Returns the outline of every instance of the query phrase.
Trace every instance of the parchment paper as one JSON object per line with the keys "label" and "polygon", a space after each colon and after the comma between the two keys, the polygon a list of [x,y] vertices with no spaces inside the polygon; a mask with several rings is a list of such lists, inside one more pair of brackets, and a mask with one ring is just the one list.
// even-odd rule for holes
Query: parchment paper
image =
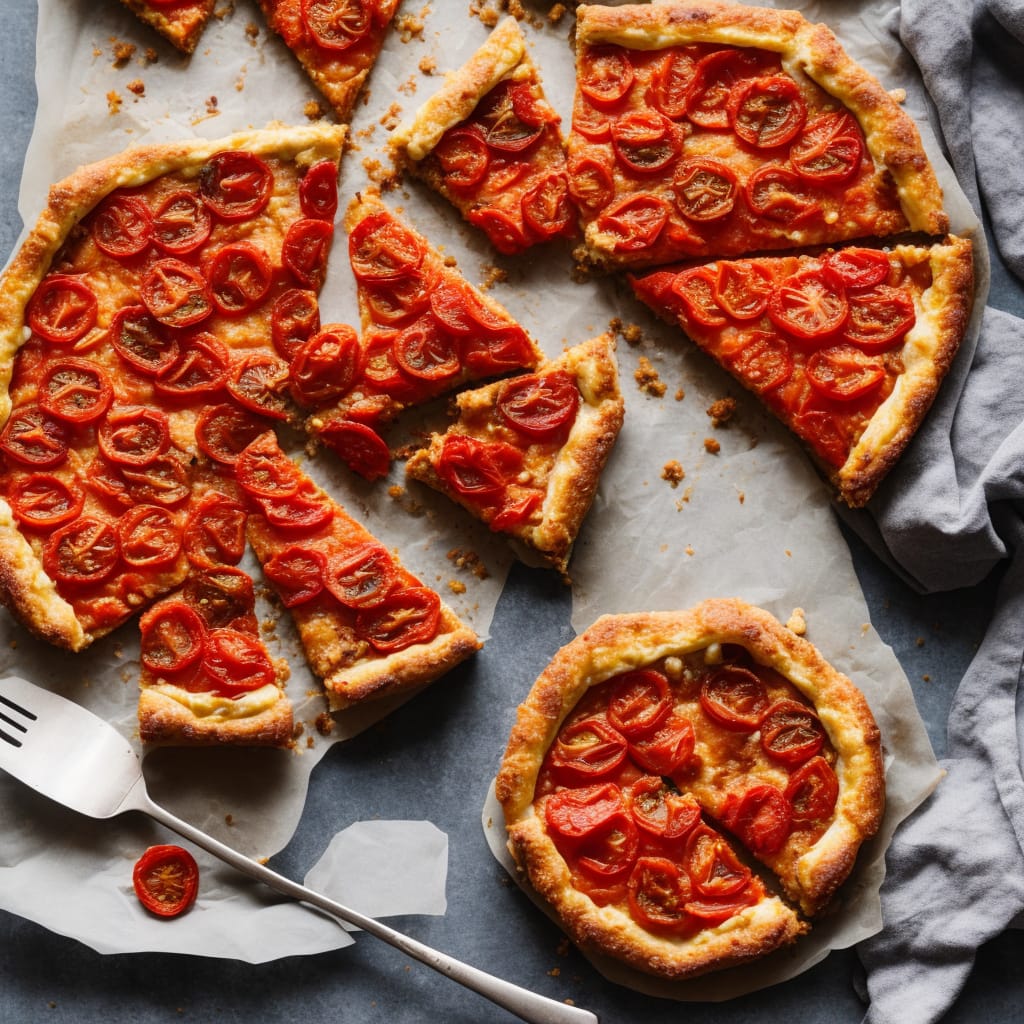
{"label": "parchment paper", "polygon": [[[581,535],[573,565],[573,627],[580,631],[602,612],[687,606],[706,596],[739,595],[786,618],[795,606],[806,608],[810,639],[865,690],[884,730],[889,764],[890,803],[883,833],[862,860],[864,901],[851,901],[836,929],[826,925],[800,947],[801,962],[783,967],[786,976],[879,928],[876,892],[887,835],[938,781],[939,774],[904,674],[873,629],[824,487],[793,440],[679,335],[657,322],[614,279],[574,283],[567,247],[554,247],[516,260],[501,259],[437,197],[413,183],[387,199],[456,260],[467,277],[478,282],[496,265],[508,274],[490,292],[522,322],[549,356],[604,330],[613,316],[643,328],[640,345],[618,345],[627,421]],[[113,0],[104,6],[81,0],[40,0],[37,52],[39,111],[23,177],[19,209],[32,223],[50,184],[80,164],[138,142],[192,136],[217,137],[276,119],[300,124],[314,92],[280,42],[268,36],[253,0],[241,0],[211,24],[191,61],[158,44]],[[145,841],[146,823],[86,825],[47,808],[4,778],[0,798],[21,809],[16,830],[0,839],[0,892],[5,908],[106,950],[167,948],[253,960],[316,951],[346,942],[340,929],[233,879],[204,895],[203,908],[179,943],[168,930],[145,929],[124,882]],[[145,761],[154,792],[171,810],[250,853],[268,856],[286,844],[298,821],[310,771],[331,744],[352,736],[386,708],[343,718],[327,739],[311,727],[323,707],[286,617],[280,618],[275,640],[292,665],[291,693],[311,744],[294,752],[156,751]],[[310,473],[432,585],[485,637],[511,560],[507,548],[427,489],[413,485],[395,499],[388,486],[405,487],[400,464],[383,483],[363,484],[326,458],[307,464]],[[357,108],[341,181],[342,203],[375,175],[388,127],[415,108],[439,83],[422,70],[432,58],[439,73],[462,63],[487,36],[464,2],[427,4],[405,3],[371,78],[366,103]],[[43,648],[6,619],[0,620],[0,674],[22,674],[86,703],[133,735],[138,647],[130,626],[76,657]],[[893,87],[897,60],[871,28],[896,5],[844,3],[789,4],[836,27],[851,53]],[[549,25],[539,4],[524,29],[552,102],[568,127],[572,93],[571,16]],[[91,879],[90,891],[117,889],[119,900],[45,915],[30,895],[62,885],[71,857],[76,880]],[[342,246],[337,248],[321,301],[323,318],[356,323],[354,292]],[[632,382],[641,355],[649,359],[668,388],[663,398],[646,396]],[[280,915],[269,947],[265,928],[225,927],[227,906],[242,913]],[[738,411],[730,426],[714,430],[704,410],[725,394],[738,398]],[[483,581],[445,558],[452,549],[476,551],[490,572]],[[659,476],[667,459],[680,460],[687,476],[675,489]],[[126,65],[114,67],[113,41],[132,40],[140,48]],[[959,231],[969,230],[952,179],[944,181]],[[410,847],[425,859],[430,846],[414,828]],[[319,869],[329,877],[337,850],[332,845]],[[114,925],[98,936],[96,918],[113,915]],[[704,451],[709,435],[722,445],[717,456]],[[142,51],[155,45],[160,60],[148,64]],[[448,589],[450,579],[466,585],[461,597]],[[127,88],[135,79],[144,83],[142,96]]]}

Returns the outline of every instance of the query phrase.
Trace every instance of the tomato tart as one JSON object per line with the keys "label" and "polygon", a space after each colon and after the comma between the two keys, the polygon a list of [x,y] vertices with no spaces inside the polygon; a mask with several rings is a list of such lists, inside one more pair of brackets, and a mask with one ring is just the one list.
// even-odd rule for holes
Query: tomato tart
{"label": "tomato tart", "polygon": [[258,0],[269,26],[293,53],[312,82],[328,101],[337,118],[344,123],[348,122],[363,85],[379,55],[399,0]]}
{"label": "tomato tart", "polygon": [[427,446],[414,453],[406,463],[407,477],[422,481],[445,494],[497,532],[520,541],[565,574],[576,537],[596,493],[602,472],[622,425],[625,407],[619,387],[614,338],[606,334],[570,349],[531,374],[520,374],[456,396],[457,419],[444,434],[433,434]]}
{"label": "tomato tart", "polygon": [[122,0],[123,4],[176,48],[186,54],[192,54],[214,10],[216,0]]}
{"label": "tomato tart", "polygon": [[640,267],[698,257],[723,257],[770,249],[801,247],[913,231],[942,235],[948,228],[941,191],[913,121],[875,78],[851,59],[827,26],[812,24],[797,12],[747,6],[719,0],[661,0],[652,4],[615,6],[582,5],[576,10],[577,84],[568,150],[569,183],[585,227],[585,259],[602,267]]}
{"label": "tomato tart", "polygon": [[605,616],[558,652],[520,707],[497,778],[496,793],[504,811],[512,855],[535,889],[551,904],[575,943],[665,978],[681,979],[751,960],[790,942],[806,931],[848,878],[862,843],[876,833],[885,804],[880,733],[861,690],[826,662],[816,649],[762,610],[733,599],[715,599],[682,612]]}
{"label": "tomato tart", "polygon": [[928,411],[966,331],[973,297],[972,243],[950,235],[944,241],[930,245],[895,245],[888,249],[849,247],[809,254],[760,257],[663,268],[630,275],[635,294],[665,319],[677,325],[800,438],[842,497],[852,507],[864,506],[906,447]]}
{"label": "tomato tart", "polygon": [[452,203],[469,223],[482,230],[498,251],[509,256],[556,237],[577,236],[577,214],[568,192],[563,141],[559,129],[560,117],[547,102],[536,66],[531,60],[517,20],[510,16],[500,22],[480,49],[463,66],[447,75],[442,88],[422,105],[411,120],[399,126],[389,140],[401,163]]}

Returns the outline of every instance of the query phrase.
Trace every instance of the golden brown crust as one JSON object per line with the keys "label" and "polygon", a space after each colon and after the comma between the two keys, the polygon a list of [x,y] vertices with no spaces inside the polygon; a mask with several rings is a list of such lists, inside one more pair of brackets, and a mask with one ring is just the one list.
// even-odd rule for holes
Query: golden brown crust
{"label": "golden brown crust", "polygon": [[[624,403],[619,386],[614,337],[607,333],[572,348],[540,368],[538,373],[562,369],[575,376],[581,397],[580,411],[564,445],[555,453],[553,464],[545,472],[546,495],[541,508],[541,519],[506,531],[539,553],[565,575],[572,549],[583,521],[593,501],[603,469],[623,423]],[[459,419],[445,434],[433,434],[428,447],[413,454],[406,464],[406,475],[441,491],[476,515],[475,506],[451,491],[438,476],[435,468],[447,434],[463,432],[463,421],[489,422],[495,415],[495,404],[503,389],[503,381],[460,394],[457,399]]]}
{"label": "golden brown crust", "polygon": [[203,701],[189,699],[200,695],[187,695],[173,687],[155,686],[143,687],[139,693],[138,712],[140,737],[146,744],[168,744],[193,746],[231,744],[284,747],[293,743],[293,722],[291,705],[283,691],[265,695],[263,700],[249,702],[252,710],[243,712],[247,700],[208,699]]}
{"label": "golden brown crust", "polygon": [[[758,663],[780,674],[815,707],[835,752],[839,793],[832,822],[822,836],[796,858],[781,880],[789,898],[808,914],[820,912],[850,872],[860,844],[877,831],[885,803],[880,733],[863,695],[849,679],[834,669],[810,643],[792,633],[767,612],[735,599],[712,599],[685,611],[603,616],[554,656],[519,709],[497,777],[496,795],[503,807],[513,855],[535,885],[557,909],[576,941],[595,946],[643,967],[644,962],[659,963],[658,973],[679,977],[731,963],[729,951],[721,964],[701,948],[647,934],[597,908],[571,886],[568,870],[535,811],[534,798],[541,765],[564,720],[590,688],[622,672],[726,644],[740,645]],[[789,939],[800,929],[784,931]]]}
{"label": "golden brown crust", "polygon": [[193,53],[215,7],[215,0],[196,0],[186,5],[178,5],[167,10],[154,7],[145,0],[122,0],[122,3],[179,50],[186,54]]}

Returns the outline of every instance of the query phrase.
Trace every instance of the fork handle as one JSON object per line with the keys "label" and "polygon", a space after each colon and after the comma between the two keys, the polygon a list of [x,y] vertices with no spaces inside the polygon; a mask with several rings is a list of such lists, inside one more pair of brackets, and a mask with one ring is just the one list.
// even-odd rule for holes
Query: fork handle
{"label": "fork handle", "polygon": [[313,906],[380,939],[447,977],[476,992],[531,1024],[598,1024],[598,1017],[590,1011],[551,999],[498,978],[428,946],[372,918],[366,916],[280,874],[251,858],[244,855],[172,814],[151,800],[144,791],[135,793],[132,805],[188,840],[247,875],[260,881],[286,896]]}

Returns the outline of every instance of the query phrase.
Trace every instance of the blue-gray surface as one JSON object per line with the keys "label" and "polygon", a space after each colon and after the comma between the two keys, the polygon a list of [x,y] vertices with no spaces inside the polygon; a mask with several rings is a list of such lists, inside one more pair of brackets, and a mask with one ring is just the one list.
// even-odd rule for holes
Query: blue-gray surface
{"label": "blue-gray surface", "polygon": [[[412,918],[394,922],[418,938],[522,985],[590,1007],[608,1024],[654,1024],[685,1019],[691,1024],[858,1023],[864,1016],[858,959],[853,951],[837,952],[796,980],[724,1004],[679,1004],[639,997],[604,981],[577,954],[560,950],[560,934],[510,883],[485,847],[478,812],[514,713],[508,693],[521,693],[558,646],[570,636],[568,595],[550,573],[516,569],[496,613],[492,639],[470,666],[463,667],[369,732],[349,743],[335,746],[314,773],[304,816],[294,841],[274,860],[280,870],[300,879],[333,834],[357,818],[426,818],[450,835],[449,910],[443,918]],[[38,1021],[75,1022],[239,1021],[388,1022],[511,1020],[509,1016],[367,936],[343,951],[255,966],[224,960],[162,955],[102,955],[12,915],[0,913],[0,1024]],[[946,752],[945,723],[953,693],[981,641],[992,610],[993,580],[973,589],[923,597],[906,588],[852,535],[850,541],[876,629],[893,646],[909,676],[938,755]],[[0,10],[0,212],[0,259],[10,252],[20,229],[16,203],[22,160],[33,120],[35,5],[31,0],[1,0]],[[1024,935],[1011,930],[982,947],[966,988],[944,1020],[956,1024],[1017,1022],[1024,999]],[[1020,315],[1012,289],[1003,289],[997,264],[993,303]]]}

